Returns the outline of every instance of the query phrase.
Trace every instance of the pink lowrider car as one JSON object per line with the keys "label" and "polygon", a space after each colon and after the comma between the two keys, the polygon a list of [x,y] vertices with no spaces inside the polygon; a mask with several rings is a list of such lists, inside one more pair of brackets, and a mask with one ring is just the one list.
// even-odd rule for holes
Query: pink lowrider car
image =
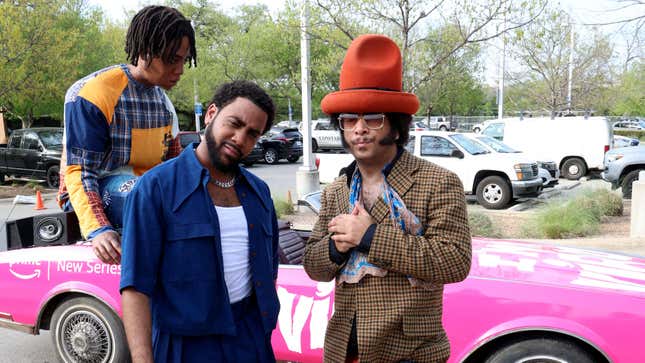
{"label": "pink lowrider car", "polygon": [[[597,362],[642,363],[645,359],[645,259],[617,254],[510,241],[474,238],[473,243],[473,263],[470,275],[465,281],[446,286],[444,300],[444,325],[452,344],[451,362]],[[127,362],[127,347],[121,320],[120,297],[118,291],[120,266],[102,264],[95,257],[90,247],[80,245],[27,248],[0,252],[0,326],[38,335],[39,329],[50,329],[58,353],[64,362]],[[317,282],[310,280],[300,265],[281,265],[277,289],[282,304],[278,325],[273,335],[273,345],[278,360],[306,362],[321,362],[325,328],[333,309],[334,282]]]}

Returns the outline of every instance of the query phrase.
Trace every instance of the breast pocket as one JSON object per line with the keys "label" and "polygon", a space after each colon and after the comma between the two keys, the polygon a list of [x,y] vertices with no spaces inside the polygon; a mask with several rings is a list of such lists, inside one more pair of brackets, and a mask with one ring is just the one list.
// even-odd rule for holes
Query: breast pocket
{"label": "breast pocket", "polygon": [[215,231],[210,223],[197,223],[193,224],[168,224],[166,233],[168,241],[164,251],[162,273],[162,278],[167,281],[180,281],[200,279],[205,280],[211,280],[216,278],[216,265],[217,263],[215,251]]}

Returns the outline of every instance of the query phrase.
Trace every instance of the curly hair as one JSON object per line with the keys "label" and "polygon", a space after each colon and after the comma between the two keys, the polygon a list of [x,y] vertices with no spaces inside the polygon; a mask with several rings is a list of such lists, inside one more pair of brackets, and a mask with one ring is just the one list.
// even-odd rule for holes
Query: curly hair
{"label": "curly hair", "polygon": [[275,106],[271,97],[260,87],[254,82],[242,80],[238,80],[229,83],[225,83],[219,86],[214,95],[209,105],[213,104],[220,110],[240,97],[250,100],[267,114],[267,121],[265,127],[262,132],[264,135],[271,127],[275,117]]}
{"label": "curly hair", "polygon": [[[411,115],[403,113],[385,113],[387,121],[388,119],[391,127],[389,136],[397,146],[405,146],[409,139],[409,130],[412,119]],[[338,114],[332,114],[329,119],[330,121],[330,125],[339,130],[343,147],[347,149],[348,145],[343,135],[343,130],[340,129],[339,125]]]}
{"label": "curly hair", "polygon": [[125,50],[128,60],[132,65],[137,66],[139,57],[148,63],[155,57],[160,57],[165,64],[173,64],[174,57],[179,48],[184,37],[188,38],[190,46],[189,54],[186,60],[187,64],[196,66],[197,54],[195,44],[195,34],[190,21],[181,14],[177,9],[164,6],[147,6],[138,12],[132,20],[127,32]]}

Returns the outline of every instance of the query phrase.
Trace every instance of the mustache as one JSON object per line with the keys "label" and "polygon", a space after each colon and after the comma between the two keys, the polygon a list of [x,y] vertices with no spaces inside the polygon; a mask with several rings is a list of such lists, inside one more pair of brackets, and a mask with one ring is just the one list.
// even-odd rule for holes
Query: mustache
{"label": "mustache", "polygon": [[351,142],[352,145],[356,145],[360,143],[367,143],[372,142],[376,139],[372,137],[359,137],[361,138],[353,139]]}
{"label": "mustache", "polygon": [[237,152],[240,157],[242,156],[242,151],[238,146],[233,143],[229,141],[225,141],[221,143],[220,148],[224,146],[225,145],[231,148]]}

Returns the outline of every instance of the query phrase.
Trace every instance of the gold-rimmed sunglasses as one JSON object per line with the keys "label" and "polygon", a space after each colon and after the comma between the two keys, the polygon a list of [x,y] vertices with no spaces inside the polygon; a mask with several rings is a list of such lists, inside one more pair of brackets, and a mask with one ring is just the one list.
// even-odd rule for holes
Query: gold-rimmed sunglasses
{"label": "gold-rimmed sunglasses", "polygon": [[357,114],[343,113],[338,116],[339,126],[341,130],[351,131],[355,128],[357,124],[359,119],[363,119],[368,129],[375,130],[381,129],[383,127],[384,123],[385,114],[381,113],[365,114]]}

